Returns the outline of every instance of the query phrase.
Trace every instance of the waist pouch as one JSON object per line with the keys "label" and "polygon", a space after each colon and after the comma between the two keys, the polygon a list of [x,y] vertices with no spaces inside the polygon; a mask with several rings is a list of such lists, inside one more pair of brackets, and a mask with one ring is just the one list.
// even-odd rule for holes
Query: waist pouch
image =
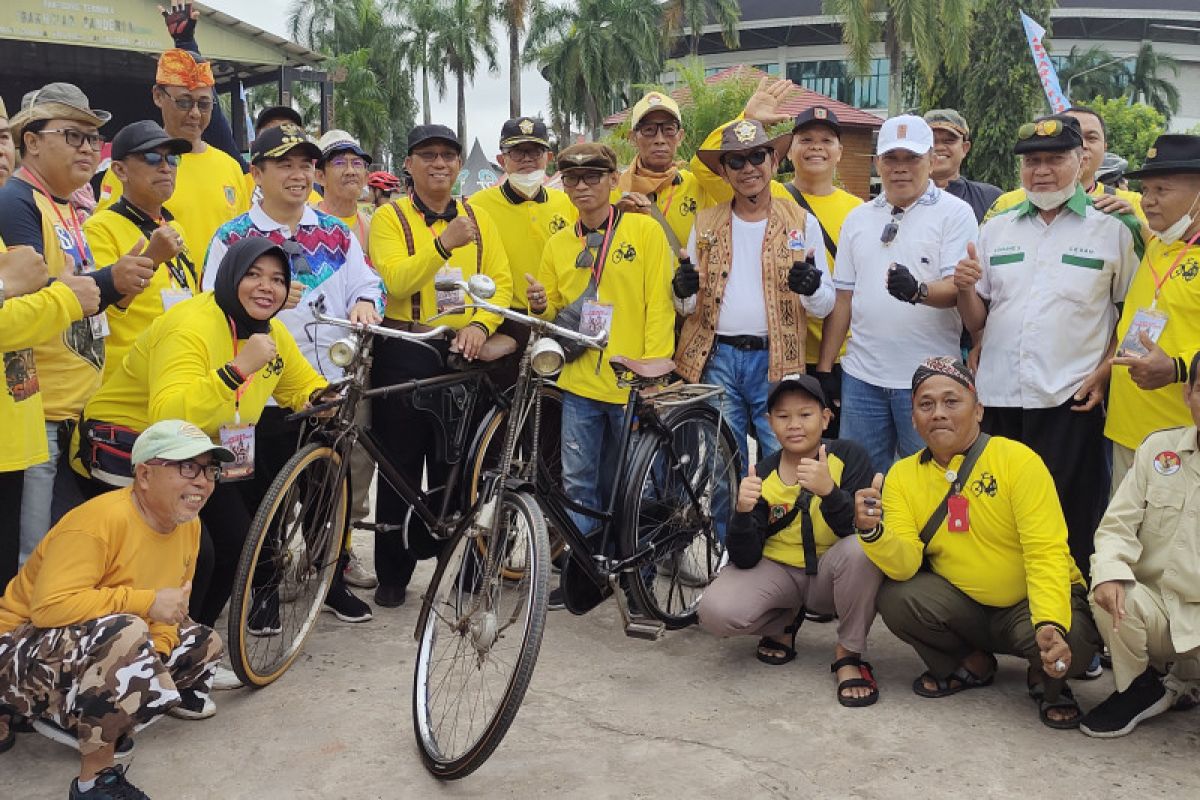
{"label": "waist pouch", "polygon": [[93,478],[120,487],[131,485],[133,477],[131,462],[131,449],[140,432],[131,428],[95,420],[84,420],[80,428],[80,461]]}
{"label": "waist pouch", "polygon": [[[596,300],[598,287],[593,276],[583,293],[574,301],[559,312],[553,321],[555,325],[574,331],[579,330],[584,305],[589,301]],[[554,337],[562,347],[567,363],[573,362],[582,356],[589,348],[572,340],[559,337]]]}

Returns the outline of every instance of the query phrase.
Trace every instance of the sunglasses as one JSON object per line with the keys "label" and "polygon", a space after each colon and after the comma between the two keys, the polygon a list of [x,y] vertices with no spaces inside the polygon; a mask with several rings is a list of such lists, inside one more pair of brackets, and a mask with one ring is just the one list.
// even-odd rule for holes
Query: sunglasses
{"label": "sunglasses", "polygon": [[173,153],[164,154],[153,151],[138,154],[139,158],[145,162],[149,167],[158,167],[165,160],[167,164],[173,167],[177,167],[180,162],[180,155]]}
{"label": "sunglasses", "polygon": [[202,114],[210,112],[213,108],[215,102],[210,98],[204,98],[196,99],[187,96],[177,97],[164,90],[163,92],[167,97],[171,99],[177,109],[185,112],[189,112],[194,108],[198,109]]}
{"label": "sunglasses", "polygon": [[884,245],[890,245],[895,239],[898,234],[900,222],[905,210],[894,207],[891,220],[885,225],[881,235],[880,240]]}
{"label": "sunglasses", "polygon": [[604,236],[600,231],[592,231],[587,234],[585,240],[585,248],[578,256],[575,263],[576,268],[587,269],[594,268],[597,262],[598,248],[603,244]]}
{"label": "sunglasses", "polygon": [[103,141],[102,135],[95,133],[86,133],[77,129],[71,128],[61,128],[57,129],[45,129],[39,132],[41,134],[58,134],[63,136],[67,145],[75,149],[80,149],[85,142],[94,150],[98,150]]}
{"label": "sunglasses", "polygon": [[581,181],[589,186],[596,186],[609,173],[595,171],[579,173],[581,172],[570,171],[572,172],[563,172],[562,177],[562,182],[565,187],[573,188],[577,186]]}
{"label": "sunglasses", "polygon": [[450,164],[460,160],[460,153],[455,151],[444,150],[440,151],[422,151],[414,152],[410,154],[424,164],[432,165],[439,159],[448,164]]}
{"label": "sunglasses", "polygon": [[761,166],[765,161],[769,152],[768,150],[757,150],[747,155],[736,154],[727,156],[721,159],[721,163],[730,169],[735,171],[743,169],[748,163],[754,166]]}

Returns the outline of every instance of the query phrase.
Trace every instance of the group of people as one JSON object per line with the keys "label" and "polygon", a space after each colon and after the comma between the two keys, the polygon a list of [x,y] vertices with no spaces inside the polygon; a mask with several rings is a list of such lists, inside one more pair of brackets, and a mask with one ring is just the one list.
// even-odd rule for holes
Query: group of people
{"label": "group of people", "polygon": [[[227,604],[250,518],[302,434],[289,412],[327,401],[340,371],[326,355],[334,331],[313,322],[315,312],[417,332],[436,318],[455,333],[432,349],[394,338],[376,342],[370,381],[379,386],[446,373],[451,358],[491,361],[501,386],[516,378],[508,355],[528,342],[529,331],[436,284],[483,273],[496,284],[491,302],[556,322],[608,331],[607,350],[573,353],[556,380],[563,394],[561,461],[564,490],[576,504],[598,508],[629,390],[618,385],[609,358],[672,358],[680,378],[722,386],[721,412],[739,444],[743,476],[722,541],[729,558],[699,601],[700,625],[717,636],[758,635],[757,659],[776,666],[792,661],[801,622],[836,619],[835,696],[843,706],[871,706],[880,693],[865,647],[875,613],[926,665],[912,690],[930,698],[991,684],[1000,654],[1028,660],[1028,690],[1045,725],[1114,737],[1174,705],[1194,703],[1200,683],[1200,624],[1190,607],[1200,581],[1195,516],[1200,497],[1200,292],[1192,284],[1200,270],[1200,137],[1161,136],[1137,173],[1143,195],[1096,184],[1105,147],[1103,120],[1086,107],[1030,121],[1014,140],[1022,186],[1009,194],[959,174],[972,142],[969,124],[952,108],[887,119],[874,158],[883,189],[867,203],[836,186],[843,130],[834,109],[816,104],[793,119],[778,111],[792,84],[762,82],[740,115],[709,134],[690,164],[678,161],[684,115],[670,95],[650,91],[631,109],[629,137],[638,154],[625,170],[609,145],[583,142],[554,153],[544,121],[518,116],[500,129],[501,182],[466,199],[452,195],[464,154],[455,131],[432,123],[410,131],[404,163],[408,182],[369,169],[372,156],[345,130],[310,139],[292,108],[261,113],[245,166],[215,102],[213,72],[194,42],[195,18],[175,7],[165,13],[176,46],[162,54],[151,94],[162,121],[137,120],[116,132],[95,211],[86,215],[74,198],[97,174],[105,113],[72,84],[52,83],[25,95],[0,144],[0,339],[7,385],[0,407],[8,434],[0,466],[0,752],[31,725],[81,752],[72,798],[141,796],[114,761],[131,752],[134,732],[165,713],[196,720],[216,713],[210,690],[237,686],[213,627]],[[373,516],[389,533],[376,534],[373,574],[346,546],[324,606],[344,622],[370,621],[373,609],[348,587],[373,588],[376,607],[399,607],[428,538],[400,493],[381,480]],[[443,473],[427,408],[379,396],[359,411],[403,477],[436,493]],[[1109,652],[1118,691],[1084,715],[1066,679],[1101,674],[1100,650]],[[250,609],[249,634],[267,637],[280,633],[279,596],[264,591]],[[366,518],[373,464],[360,452],[351,461],[352,520]],[[773,179],[786,158],[795,170],[788,184]],[[563,190],[546,185],[552,159]],[[595,519],[574,515],[585,535]]]}

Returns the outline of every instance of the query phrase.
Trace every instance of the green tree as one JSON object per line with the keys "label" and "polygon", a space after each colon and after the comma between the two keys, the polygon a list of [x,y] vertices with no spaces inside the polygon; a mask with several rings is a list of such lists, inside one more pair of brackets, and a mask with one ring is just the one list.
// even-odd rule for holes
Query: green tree
{"label": "green tree", "polygon": [[737,0],[667,0],[663,8],[664,32],[669,42],[679,35],[686,29],[688,33],[689,54],[693,57],[697,56],[703,27],[711,22],[720,25],[723,43],[730,49],[739,48],[739,34],[738,27],[741,17],[741,6]]}
{"label": "green tree", "polygon": [[1098,111],[1104,121],[1107,133],[1107,150],[1129,161],[1129,170],[1137,169],[1143,163],[1147,152],[1159,135],[1165,131],[1166,120],[1163,114],[1151,106],[1141,103],[1130,104],[1125,97],[1108,99],[1097,97],[1086,104]]}
{"label": "green tree", "polygon": [[431,124],[431,86],[443,96],[446,88],[446,76],[441,59],[432,46],[436,32],[444,21],[441,10],[445,0],[385,0],[397,27],[399,40],[395,56],[414,74],[420,73],[422,119],[424,124]]}
{"label": "green tree", "polygon": [[1066,95],[1078,97],[1097,97],[1114,98],[1122,96],[1125,92],[1128,81],[1128,73],[1123,60],[1100,46],[1092,46],[1082,50],[1077,46],[1072,46],[1065,60],[1064,66],[1058,71],[1060,83]]}
{"label": "green tree", "polygon": [[[466,126],[466,96],[467,86],[484,66],[491,72],[497,69],[497,48],[491,25],[495,12],[488,0],[445,0],[441,7],[443,22],[436,28],[431,45],[433,55],[454,79],[457,99],[457,134],[465,149],[469,149]],[[439,90],[439,97],[445,97],[445,90]]]}
{"label": "green tree", "polygon": [[1133,66],[1129,71],[1129,87],[1131,99],[1150,105],[1158,111],[1169,121],[1173,114],[1178,113],[1180,106],[1180,94],[1173,82],[1161,76],[1168,71],[1176,78],[1179,73],[1179,63],[1173,57],[1155,52],[1151,42],[1143,41],[1135,57]]}
{"label": "green tree", "polygon": [[[825,12],[841,19],[843,41],[849,49],[850,62],[859,74],[866,74],[870,69],[874,47],[882,38],[889,63],[889,115],[900,111],[903,95],[903,68],[905,50],[911,50],[925,85],[932,85],[937,78],[939,66],[944,64],[955,71],[965,69],[969,63],[971,42],[969,37],[973,0],[823,0]],[[878,17],[881,12],[883,16],[882,26]]]}
{"label": "green tree", "polygon": [[509,69],[509,115],[511,119],[521,115],[521,91],[520,74],[523,66],[521,44],[521,36],[526,32],[529,20],[540,11],[544,0],[500,0],[497,6],[498,17],[503,24],[507,34]]}

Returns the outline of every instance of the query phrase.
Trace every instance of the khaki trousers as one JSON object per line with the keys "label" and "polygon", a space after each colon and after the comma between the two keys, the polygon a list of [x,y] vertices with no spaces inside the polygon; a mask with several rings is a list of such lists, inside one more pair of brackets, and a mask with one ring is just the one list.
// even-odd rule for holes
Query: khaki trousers
{"label": "khaki trousers", "polygon": [[1099,630],[1110,650],[1117,691],[1125,691],[1133,680],[1144,672],[1149,664],[1168,675],[1163,685],[1181,695],[1200,685],[1200,646],[1181,654],[1176,651],[1171,638],[1169,618],[1160,593],[1140,583],[1126,584],[1124,607],[1126,614],[1117,630],[1113,631],[1112,616],[1092,600],[1091,606]]}
{"label": "khaki trousers", "polygon": [[1116,443],[1112,441],[1112,457],[1113,461],[1110,491],[1110,501],[1115,494],[1126,474],[1132,469],[1136,451]]}

